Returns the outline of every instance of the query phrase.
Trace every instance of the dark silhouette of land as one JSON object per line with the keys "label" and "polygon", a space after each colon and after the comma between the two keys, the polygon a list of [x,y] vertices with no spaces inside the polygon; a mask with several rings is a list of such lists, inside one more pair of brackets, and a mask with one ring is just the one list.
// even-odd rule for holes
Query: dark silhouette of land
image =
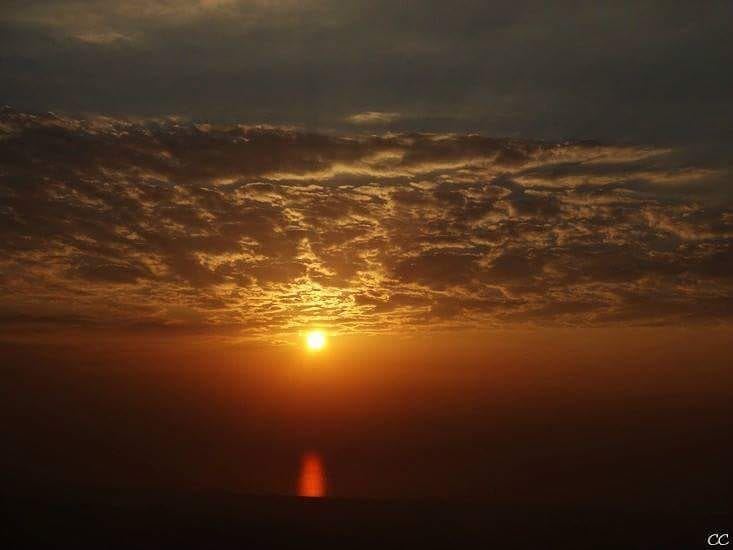
{"label": "dark silhouette of land", "polygon": [[4,548],[38,547],[53,548],[192,548],[211,549],[289,547],[336,548],[411,548],[432,547],[459,548],[658,549],[706,548],[706,538],[710,533],[728,531],[732,524],[730,514],[722,510],[668,511],[624,510],[597,502],[577,507],[503,506],[478,501],[307,499],[291,497],[235,495],[221,492],[81,491],[46,490],[29,495],[17,492],[5,495],[8,513],[5,517],[2,539],[13,542]]}

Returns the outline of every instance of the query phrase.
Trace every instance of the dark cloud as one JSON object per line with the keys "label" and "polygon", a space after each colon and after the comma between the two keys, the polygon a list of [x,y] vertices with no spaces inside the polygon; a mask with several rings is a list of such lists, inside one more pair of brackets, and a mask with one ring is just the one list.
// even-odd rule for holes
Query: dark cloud
{"label": "dark cloud", "polygon": [[441,289],[451,286],[470,282],[475,276],[478,271],[478,254],[466,253],[446,252],[438,249],[424,252],[415,257],[409,257],[399,261],[394,270],[395,277],[404,282],[416,282],[431,287]]}
{"label": "dark cloud", "polygon": [[174,113],[217,122],[245,121],[345,129],[356,124],[377,124],[401,131],[431,130],[539,137],[547,139],[585,138],[713,145],[725,140],[729,157],[733,114],[729,96],[733,51],[729,43],[733,22],[731,2],[711,0],[703,3],[628,0],[590,4],[573,0],[549,3],[541,1],[479,2],[473,0],[402,2],[388,0],[220,1],[189,0],[173,3],[163,0],[131,1],[5,0],[0,15],[0,101],[30,110],[55,109],[76,112],[99,112],[154,116]]}
{"label": "dark cloud", "polygon": [[398,327],[548,323],[587,325],[618,323],[666,324],[727,321],[730,317],[725,305],[733,298],[733,210],[726,167],[684,161],[683,151],[582,142],[551,143],[455,134],[322,135],[281,128],[194,124],[172,119],[155,120],[28,114],[5,108],[0,117],[0,311],[3,325],[139,327],[230,333],[278,334],[316,321],[344,331],[392,330]]}
{"label": "dark cloud", "polygon": [[142,265],[135,265],[120,261],[110,261],[103,258],[95,257],[85,257],[70,261],[73,266],[67,274],[72,277],[77,277],[92,282],[121,283],[134,283],[143,278],[149,278],[151,275],[151,271]]}

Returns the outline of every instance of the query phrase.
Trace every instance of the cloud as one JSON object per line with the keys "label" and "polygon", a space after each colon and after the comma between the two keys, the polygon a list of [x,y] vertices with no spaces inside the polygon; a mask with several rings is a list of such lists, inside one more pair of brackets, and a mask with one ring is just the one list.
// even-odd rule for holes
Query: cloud
{"label": "cloud", "polygon": [[127,41],[132,40],[132,37],[115,31],[101,31],[99,32],[81,32],[74,37],[81,41],[92,44],[110,44],[119,41]]}
{"label": "cloud", "polygon": [[79,118],[50,113],[30,114],[3,107],[0,118],[0,324],[10,330],[108,327],[123,330],[154,329],[275,337],[317,322],[343,332],[405,331],[435,328],[534,325],[676,324],[730,322],[729,302],[733,299],[733,201],[725,185],[731,175],[723,169],[684,161],[680,151],[584,142],[549,142],[491,138],[473,134],[388,134],[380,136],[324,135],[277,127],[199,124],[173,119]]}
{"label": "cloud", "polygon": [[359,125],[386,125],[397,120],[401,117],[400,113],[392,112],[367,111],[351,115],[346,117],[346,121],[352,124]]}
{"label": "cloud", "polygon": [[377,123],[405,133],[422,130],[545,138],[558,141],[571,137],[669,144],[702,144],[706,153],[729,159],[733,110],[728,91],[733,85],[730,42],[732,8],[730,2],[710,2],[703,11],[691,3],[648,0],[645,9],[631,11],[626,2],[616,2],[601,11],[579,6],[575,0],[554,3],[557,8],[548,12],[535,0],[500,3],[467,1],[407,3],[379,0],[136,0],[3,0],[0,12],[0,101],[29,109],[138,114],[143,117],[175,112],[200,120],[262,122],[351,131],[354,123]]}

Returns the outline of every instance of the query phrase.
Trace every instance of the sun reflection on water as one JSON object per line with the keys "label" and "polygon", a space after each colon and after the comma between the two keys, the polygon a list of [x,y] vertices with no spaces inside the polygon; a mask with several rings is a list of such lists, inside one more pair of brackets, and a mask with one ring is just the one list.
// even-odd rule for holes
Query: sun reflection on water
{"label": "sun reflection on water", "polygon": [[300,473],[298,484],[298,497],[319,498],[325,497],[326,493],[326,483],[324,470],[321,458],[319,454],[314,452],[307,452],[302,455]]}

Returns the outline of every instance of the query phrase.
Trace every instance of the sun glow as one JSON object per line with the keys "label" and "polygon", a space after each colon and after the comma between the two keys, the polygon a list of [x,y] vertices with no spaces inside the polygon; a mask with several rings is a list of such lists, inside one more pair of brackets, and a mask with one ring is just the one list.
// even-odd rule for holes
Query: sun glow
{"label": "sun glow", "polygon": [[308,348],[313,351],[318,351],[324,348],[326,344],[326,337],[323,331],[318,330],[314,330],[307,333],[306,338],[306,343]]}

